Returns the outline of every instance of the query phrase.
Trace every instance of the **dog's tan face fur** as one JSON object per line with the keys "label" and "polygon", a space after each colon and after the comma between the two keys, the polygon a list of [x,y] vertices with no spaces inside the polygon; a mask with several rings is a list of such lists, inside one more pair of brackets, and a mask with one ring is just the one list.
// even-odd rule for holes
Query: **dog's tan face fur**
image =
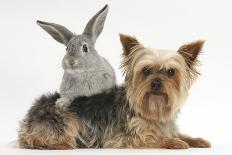
{"label": "dog's tan face fur", "polygon": [[122,66],[126,79],[127,97],[130,102],[130,107],[134,109],[134,111],[142,116],[147,119],[152,120],[156,120],[164,122],[173,118],[184,102],[188,94],[188,91],[194,78],[199,74],[196,70],[195,67],[197,63],[197,57],[203,45],[204,41],[198,41],[187,44],[182,46],[176,51],[154,49],[150,48],[146,48],[138,42],[136,38],[126,35],[120,34],[120,39],[124,49]]}

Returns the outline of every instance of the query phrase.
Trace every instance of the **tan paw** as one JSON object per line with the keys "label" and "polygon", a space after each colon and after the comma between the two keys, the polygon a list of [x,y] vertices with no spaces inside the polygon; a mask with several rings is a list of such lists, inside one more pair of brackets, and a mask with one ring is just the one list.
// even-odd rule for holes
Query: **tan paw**
{"label": "tan paw", "polygon": [[171,149],[188,149],[189,147],[189,146],[186,142],[176,138],[172,139],[166,139],[165,138],[164,143],[162,147],[164,148]]}
{"label": "tan paw", "polygon": [[208,142],[208,141],[201,138],[196,138],[192,139],[189,143],[190,147],[199,148],[210,148],[211,146],[210,142]]}

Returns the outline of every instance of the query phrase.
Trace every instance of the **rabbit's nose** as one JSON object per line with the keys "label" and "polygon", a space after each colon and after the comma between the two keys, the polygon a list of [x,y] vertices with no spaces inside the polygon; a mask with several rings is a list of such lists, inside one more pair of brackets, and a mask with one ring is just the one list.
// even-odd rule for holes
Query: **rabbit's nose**
{"label": "rabbit's nose", "polygon": [[77,65],[78,63],[78,61],[73,59],[69,59],[66,63],[70,66],[73,67]]}

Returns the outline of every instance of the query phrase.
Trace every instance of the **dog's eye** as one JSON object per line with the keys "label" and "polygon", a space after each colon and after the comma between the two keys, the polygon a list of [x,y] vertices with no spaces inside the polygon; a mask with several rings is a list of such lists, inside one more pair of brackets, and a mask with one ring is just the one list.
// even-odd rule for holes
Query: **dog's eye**
{"label": "dog's eye", "polygon": [[143,68],[143,73],[146,77],[147,76],[151,73],[151,70],[148,68],[147,67]]}
{"label": "dog's eye", "polygon": [[85,43],[82,47],[83,52],[87,53],[88,51],[87,45]]}
{"label": "dog's eye", "polygon": [[176,71],[172,68],[171,68],[167,70],[167,74],[169,78],[170,77],[174,76],[175,72]]}

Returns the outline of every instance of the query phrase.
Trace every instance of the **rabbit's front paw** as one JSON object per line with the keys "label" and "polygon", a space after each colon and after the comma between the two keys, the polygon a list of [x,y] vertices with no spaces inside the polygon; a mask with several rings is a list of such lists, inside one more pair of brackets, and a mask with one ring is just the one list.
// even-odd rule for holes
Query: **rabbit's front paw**
{"label": "rabbit's front paw", "polygon": [[65,97],[62,97],[58,99],[55,104],[57,105],[55,106],[62,108],[63,109],[67,109],[67,108],[71,103],[70,99]]}

